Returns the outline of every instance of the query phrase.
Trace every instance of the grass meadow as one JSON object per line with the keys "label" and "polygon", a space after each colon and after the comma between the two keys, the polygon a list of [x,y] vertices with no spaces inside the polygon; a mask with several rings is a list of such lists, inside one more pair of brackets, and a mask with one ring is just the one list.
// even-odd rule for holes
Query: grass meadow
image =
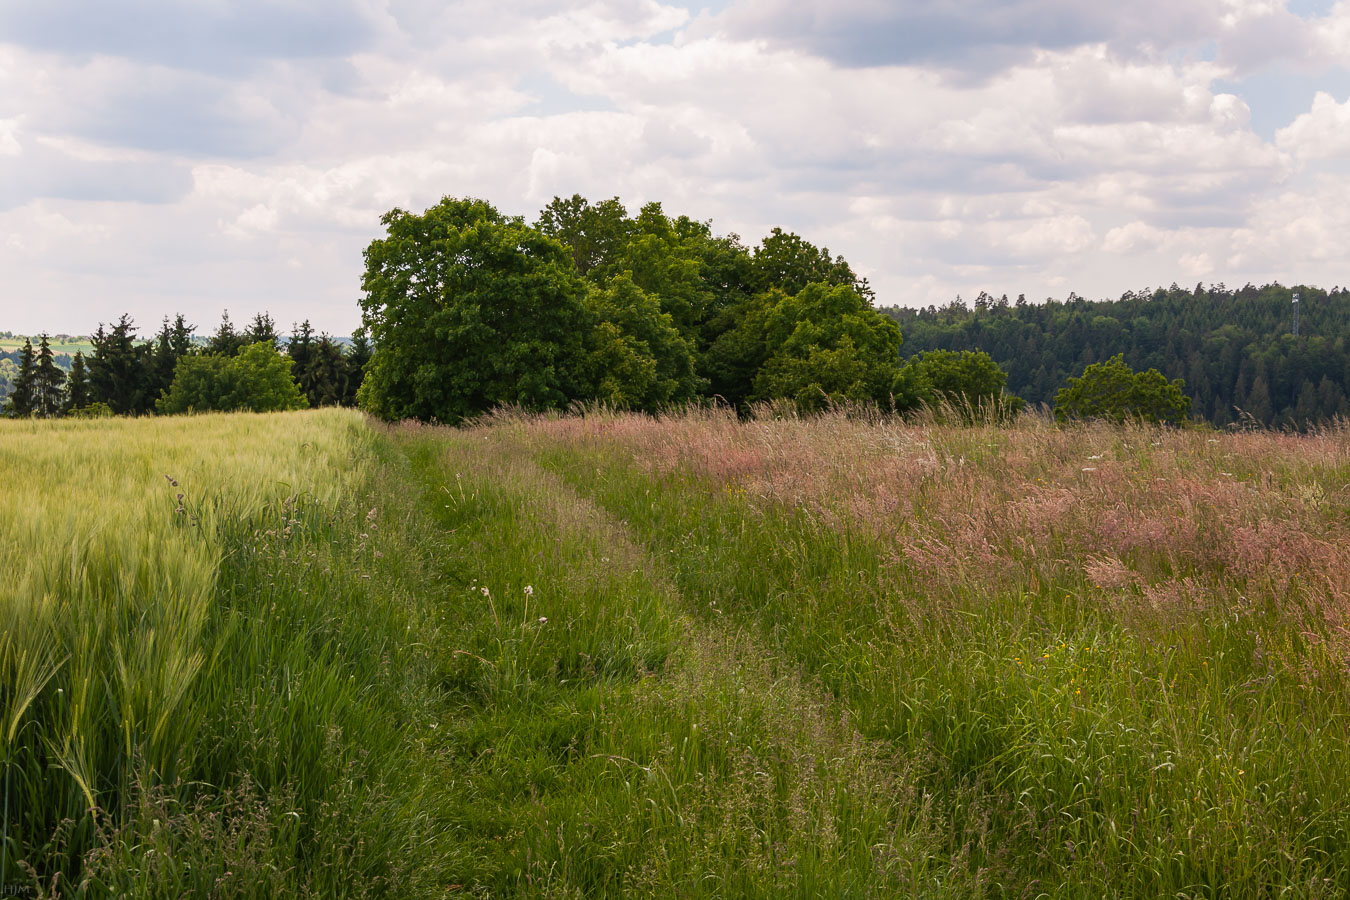
{"label": "grass meadow", "polygon": [[559,417],[502,414],[465,429],[375,425],[353,413],[327,410],[276,415],[0,424],[0,519],[5,883],[49,896],[220,897],[1340,897],[1350,892],[1350,427],[1305,434],[1071,426],[1028,415],[1010,427],[968,427],[840,414],[809,420],[700,411],[662,418],[600,413]]}

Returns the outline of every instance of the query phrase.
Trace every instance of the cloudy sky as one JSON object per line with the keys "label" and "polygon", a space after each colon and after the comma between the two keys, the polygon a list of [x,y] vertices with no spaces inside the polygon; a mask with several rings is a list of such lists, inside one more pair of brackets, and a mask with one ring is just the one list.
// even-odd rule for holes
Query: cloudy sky
{"label": "cloudy sky", "polygon": [[236,322],[266,308],[283,324],[303,318],[341,335],[356,326],[362,250],[391,206],[421,210],[444,195],[481,196],[530,220],[554,195],[619,196],[633,210],[651,199],[754,242],[777,224],[846,256],[876,287],[881,304],[924,305],[977,294],[1118,296],[1124,290],[1180,282],[1347,284],[1350,273],[1350,0],[1136,0],[1128,5],[1052,0],[747,0],[686,5],[658,0],[432,2],[428,0],[4,0],[0,23],[0,330],[85,332],[125,311],[151,329],[164,314],[182,310],[205,332],[227,307]]}

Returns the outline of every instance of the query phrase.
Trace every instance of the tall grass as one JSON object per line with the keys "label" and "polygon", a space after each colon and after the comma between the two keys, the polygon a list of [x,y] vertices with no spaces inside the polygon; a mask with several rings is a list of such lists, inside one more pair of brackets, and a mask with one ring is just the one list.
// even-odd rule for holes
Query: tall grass
{"label": "tall grass", "polygon": [[1306,435],[1060,426],[1032,415],[1001,428],[835,414],[807,421],[774,409],[749,422],[707,409],[659,419],[597,412],[567,417],[499,416],[472,428],[376,427],[342,411],[129,422],[0,423],[0,553],[7,572],[0,637],[6,803],[3,880],[56,896],[1269,897],[1350,894],[1350,595],[1350,431],[1342,425]]}
{"label": "tall grass", "polygon": [[[427,633],[402,580],[417,570],[419,548],[382,535],[378,518],[400,509],[362,418],[348,412],[326,411],[296,415],[195,417],[182,419],[0,423],[0,561],[7,578],[0,606],[0,688],[4,695],[5,827],[2,881],[58,894],[175,896],[194,891],[225,895],[311,892],[327,896],[386,892],[409,832],[384,820],[418,813],[418,787],[399,773],[409,742],[393,715],[421,703],[412,643]],[[402,570],[390,570],[371,556],[382,543],[387,553],[405,556]],[[402,672],[382,672],[396,658]]]}
{"label": "tall grass", "polygon": [[[662,419],[600,414],[565,418],[499,417],[480,438],[528,447],[533,458],[627,527],[701,622],[738,623],[780,659],[826,690],[866,741],[879,742],[903,762],[912,799],[891,815],[929,811],[945,828],[928,847],[947,889],[1007,896],[1244,896],[1342,894],[1350,887],[1350,706],[1347,702],[1344,572],[1350,569],[1350,432],[1343,425],[1306,436],[1101,427],[1061,428],[1031,416],[1012,429],[904,424],[837,416],[803,422],[787,416],[744,422],[712,411]],[[875,869],[860,877],[873,886],[886,883]]]}

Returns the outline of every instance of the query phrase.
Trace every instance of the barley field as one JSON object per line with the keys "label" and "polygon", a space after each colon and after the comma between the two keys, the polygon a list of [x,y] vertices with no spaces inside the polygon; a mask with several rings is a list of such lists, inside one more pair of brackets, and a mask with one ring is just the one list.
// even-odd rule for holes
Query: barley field
{"label": "barley field", "polygon": [[351,412],[44,423],[0,422],[0,559],[5,571],[0,656],[5,793],[4,882],[38,896],[401,897],[1343,897],[1350,887],[1350,426],[1305,434],[1058,425],[1032,414],[1007,427],[967,427],[838,413],[815,419],[698,411],[660,418],[594,412],[553,418],[504,413],[465,429],[376,425]]}

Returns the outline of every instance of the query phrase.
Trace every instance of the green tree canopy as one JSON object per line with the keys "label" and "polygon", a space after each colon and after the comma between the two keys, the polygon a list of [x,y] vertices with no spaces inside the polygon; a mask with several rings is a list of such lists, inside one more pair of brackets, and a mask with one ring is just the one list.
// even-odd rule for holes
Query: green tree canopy
{"label": "green tree canopy", "polygon": [[876,312],[853,287],[815,282],[793,295],[773,291],[762,318],[765,363],[754,379],[751,400],[792,399],[803,412],[821,409],[835,401],[871,401],[888,407],[898,389],[897,405],[903,408],[918,402],[911,385],[902,374],[898,354],[901,338],[899,327],[890,319]]}
{"label": "green tree canopy", "polygon": [[706,381],[695,373],[695,350],[680,332],[669,313],[663,312],[657,300],[644,292],[626,273],[611,279],[606,287],[591,289],[586,302],[597,323],[589,334],[585,367],[586,380],[594,397],[618,408],[652,411],[695,398],[706,385]]}
{"label": "green tree canopy", "polygon": [[819,248],[794,233],[775,227],[754,251],[752,265],[752,275],[756,289],[762,291],[777,289],[789,294],[795,294],[811,283],[822,283],[834,286],[843,285],[851,287],[870,304],[876,297],[865,279],[860,279],[842,256],[831,257],[828,248]]}
{"label": "green tree canopy", "polygon": [[1081,377],[1071,379],[1055,396],[1055,417],[1062,421],[1070,418],[1101,419],[1117,422],[1135,418],[1150,422],[1181,422],[1189,412],[1191,400],[1185,393],[1185,382],[1178,378],[1170,382],[1154,368],[1137,374],[1124,362],[1123,354],[1117,354],[1106,361],[1087,366]]}
{"label": "green tree canopy", "polygon": [[988,354],[981,351],[959,351],[933,350],[912,358],[911,362],[927,393],[928,402],[941,410],[951,410],[962,420],[968,422],[991,417],[998,418],[1021,409],[1026,405],[1022,399],[1005,394],[1007,375]]}
{"label": "green tree canopy", "polygon": [[168,414],[215,411],[245,411],[264,412],[301,409],[308,406],[291,375],[290,361],[280,355],[272,343],[263,340],[245,348],[233,357],[221,354],[191,355],[180,358],[171,389],[156,403],[160,412]]}
{"label": "green tree canopy", "polygon": [[633,231],[633,226],[624,207],[617,197],[592,204],[580,195],[575,194],[567,200],[556,197],[541,211],[536,228],[567,246],[573,258],[576,270],[585,277],[595,273],[601,279],[611,270],[626,246]]}
{"label": "green tree canopy", "polygon": [[359,394],[362,406],[384,419],[415,418],[453,423],[501,405],[516,404],[532,409],[558,408],[585,394],[577,373],[591,319],[584,302],[586,288],[565,245],[512,217],[505,216],[483,200],[446,198],[420,215],[396,209],[381,218],[388,235],[368,245],[361,303],[365,327],[376,347]]}

